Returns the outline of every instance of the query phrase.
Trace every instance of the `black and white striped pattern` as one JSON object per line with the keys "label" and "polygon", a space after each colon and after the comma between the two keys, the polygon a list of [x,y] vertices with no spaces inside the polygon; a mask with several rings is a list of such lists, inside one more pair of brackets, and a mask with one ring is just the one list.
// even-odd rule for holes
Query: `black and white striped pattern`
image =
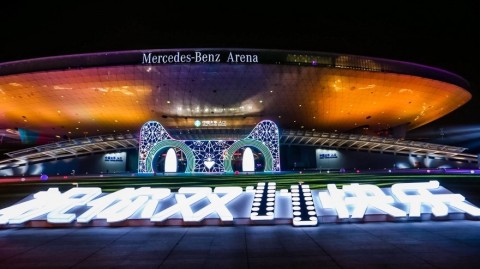
{"label": "black and white striped pattern", "polygon": [[316,226],[318,223],[317,215],[313,201],[312,193],[308,185],[297,184],[299,185],[291,185],[291,193],[293,216],[293,226]]}
{"label": "black and white striped pattern", "polygon": [[273,220],[274,218],[275,199],[276,187],[276,182],[270,182],[267,183],[263,182],[259,182],[255,191],[254,200],[252,206],[250,218],[252,220]]}

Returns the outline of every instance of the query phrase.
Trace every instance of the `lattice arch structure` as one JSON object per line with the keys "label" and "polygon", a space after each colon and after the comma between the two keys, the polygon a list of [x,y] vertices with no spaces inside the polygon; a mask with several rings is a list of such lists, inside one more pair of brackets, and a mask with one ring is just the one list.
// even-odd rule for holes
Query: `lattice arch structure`
{"label": "lattice arch structure", "polygon": [[187,161],[187,166],[185,170],[186,173],[194,172],[193,171],[195,161],[195,157],[193,151],[186,144],[181,141],[169,139],[157,142],[150,150],[147,155],[146,162],[145,160],[146,166],[146,173],[154,173],[153,165],[154,159],[156,154],[163,149],[168,148],[178,148],[185,154]]}
{"label": "lattice arch structure", "polygon": [[249,146],[257,148],[263,155],[265,159],[265,166],[264,171],[267,172],[276,171],[273,168],[273,157],[268,147],[261,141],[253,139],[247,139],[243,139],[236,142],[228,149],[226,153],[230,158],[224,158],[224,164],[225,172],[233,172],[233,170],[231,162],[231,158],[238,149]]}
{"label": "lattice arch structure", "polygon": [[186,154],[187,162],[187,168],[185,172],[232,172],[232,167],[231,162],[233,154],[241,147],[252,146],[261,151],[265,158],[265,171],[280,171],[279,132],[277,125],[273,122],[268,120],[264,120],[257,124],[250,134],[246,138],[236,141],[202,141],[192,140],[182,141],[172,138],[164,127],[158,122],[154,121],[150,121],[144,124],[140,131],[138,173],[153,173],[153,162],[155,155],[161,150],[168,147],[174,147],[179,148]]}
{"label": "lattice arch structure", "polygon": [[279,130],[276,124],[272,121],[268,120],[264,120],[257,124],[255,127],[247,137],[247,139],[251,139],[261,141],[269,150],[272,156],[272,171],[280,171],[280,158],[279,135]]}
{"label": "lattice arch structure", "polygon": [[224,157],[228,155],[224,154],[236,141],[214,140],[191,140],[189,141],[184,141],[186,145],[188,145],[193,152],[195,158],[193,171],[202,173],[205,172],[225,172],[224,164],[225,162]]}
{"label": "lattice arch structure", "polygon": [[147,162],[147,158],[150,151],[158,142],[166,140],[174,140],[167,131],[159,122],[155,121],[147,121],[142,127],[140,131],[139,146],[139,150],[138,173],[149,173],[146,162]]}

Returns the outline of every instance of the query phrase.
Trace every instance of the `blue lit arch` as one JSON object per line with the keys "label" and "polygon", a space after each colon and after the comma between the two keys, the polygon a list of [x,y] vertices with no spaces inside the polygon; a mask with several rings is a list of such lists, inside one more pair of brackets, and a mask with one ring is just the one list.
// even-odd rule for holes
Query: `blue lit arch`
{"label": "blue lit arch", "polygon": [[246,139],[252,139],[260,141],[266,146],[271,154],[272,158],[272,167],[271,171],[280,171],[280,158],[279,135],[279,130],[277,126],[273,121],[268,120],[264,120],[259,122],[247,137]]}
{"label": "blue lit arch", "polygon": [[187,166],[184,172],[193,172],[194,162],[195,164],[195,158],[192,150],[184,143],[180,141],[176,140],[165,140],[157,143],[151,148],[147,155],[146,160],[146,173],[154,173],[153,169],[154,163],[153,165],[154,158],[157,153],[163,149],[168,148],[178,148],[183,151],[187,160]]}
{"label": "blue lit arch", "polygon": [[142,127],[140,131],[139,146],[139,150],[138,173],[148,173],[154,171],[147,171],[147,164],[146,160],[149,153],[151,149],[155,146],[157,142],[167,140],[173,140],[172,138],[163,126],[159,122],[155,121],[147,121]]}
{"label": "blue lit arch", "polygon": [[254,147],[258,149],[263,155],[265,159],[265,167],[264,171],[267,172],[273,171],[273,157],[269,149],[263,142],[253,139],[243,139],[234,143],[226,152],[226,158],[224,158],[224,164],[225,172],[233,172],[233,167],[232,169],[231,161],[235,152],[239,149],[243,147]]}
{"label": "blue lit arch", "polygon": [[261,151],[265,159],[265,171],[280,171],[279,130],[275,123],[268,120],[264,120],[257,124],[249,135],[244,139],[237,141],[210,140],[206,141],[198,140],[187,140],[183,141],[172,138],[164,127],[159,123],[155,121],[150,121],[145,123],[140,130],[139,147],[138,173],[153,173],[153,161],[155,156],[160,150],[171,147],[178,148],[182,150],[186,157],[187,161],[187,166],[185,172],[232,172],[232,167],[231,162],[233,154],[241,147],[251,146]]}

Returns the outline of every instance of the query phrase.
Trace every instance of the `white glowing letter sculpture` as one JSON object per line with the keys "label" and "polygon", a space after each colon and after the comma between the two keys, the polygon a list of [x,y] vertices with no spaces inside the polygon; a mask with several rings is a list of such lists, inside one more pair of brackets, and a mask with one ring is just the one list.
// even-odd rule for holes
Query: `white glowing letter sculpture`
{"label": "white glowing letter sculpture", "polygon": [[438,189],[440,186],[438,181],[430,181],[423,183],[404,183],[394,184],[391,189],[393,194],[402,202],[410,205],[409,216],[414,217],[419,217],[421,214],[421,206],[424,204],[431,206],[433,215],[438,216],[446,216],[449,212],[447,205],[452,206],[473,216],[480,216],[480,209],[465,202],[465,197],[459,194],[433,194],[430,190]]}
{"label": "white glowing letter sculpture", "polygon": [[[342,219],[351,217],[352,218],[363,218],[368,207],[374,207],[394,217],[406,217],[406,212],[392,205],[395,201],[392,196],[386,195],[378,186],[372,185],[360,185],[355,183],[348,185],[344,185],[341,191],[333,184],[327,184],[328,193],[319,193],[320,200],[324,208],[331,208],[336,210],[339,218]],[[353,207],[350,213],[348,207]],[[350,194],[347,197],[346,193]]]}

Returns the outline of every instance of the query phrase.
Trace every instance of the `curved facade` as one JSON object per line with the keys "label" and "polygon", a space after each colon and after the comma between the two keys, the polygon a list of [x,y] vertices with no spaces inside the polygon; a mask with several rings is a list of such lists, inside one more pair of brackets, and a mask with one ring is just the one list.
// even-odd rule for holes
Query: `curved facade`
{"label": "curved facade", "polygon": [[169,130],[202,128],[219,129],[251,128],[264,119],[275,121],[280,128],[346,132],[361,128],[376,132],[400,126],[410,130],[426,124],[444,116],[471,100],[468,83],[460,77],[446,71],[416,64],[368,57],[326,53],[297,51],[235,49],[169,49],[162,50],[128,51],[73,55],[34,59],[0,64],[0,128],[14,130],[18,129],[51,137],[59,136],[80,137],[108,133],[138,132],[142,124],[150,120],[157,120]]}

